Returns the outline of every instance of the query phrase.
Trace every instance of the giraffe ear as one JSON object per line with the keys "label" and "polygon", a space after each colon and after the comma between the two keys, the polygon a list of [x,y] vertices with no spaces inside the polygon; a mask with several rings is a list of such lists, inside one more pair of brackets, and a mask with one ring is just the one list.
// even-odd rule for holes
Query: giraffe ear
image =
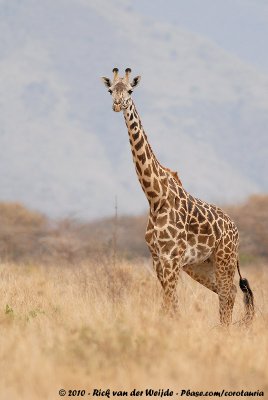
{"label": "giraffe ear", "polygon": [[136,87],[139,83],[141,79],[141,76],[136,76],[133,80],[131,84],[132,87]]}
{"label": "giraffe ear", "polygon": [[109,88],[112,84],[109,78],[105,77],[101,77],[102,81],[103,81],[105,86]]}

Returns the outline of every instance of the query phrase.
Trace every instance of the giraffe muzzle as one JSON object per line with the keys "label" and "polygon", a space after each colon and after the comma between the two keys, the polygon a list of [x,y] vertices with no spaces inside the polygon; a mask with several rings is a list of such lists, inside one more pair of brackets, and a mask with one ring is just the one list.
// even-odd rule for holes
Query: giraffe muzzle
{"label": "giraffe muzzle", "polygon": [[120,112],[122,109],[122,105],[119,103],[114,103],[113,106],[113,111],[118,112]]}

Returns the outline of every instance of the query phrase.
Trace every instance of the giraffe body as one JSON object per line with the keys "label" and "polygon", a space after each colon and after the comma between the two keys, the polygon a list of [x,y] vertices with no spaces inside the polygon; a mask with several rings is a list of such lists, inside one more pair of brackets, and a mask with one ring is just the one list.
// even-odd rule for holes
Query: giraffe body
{"label": "giraffe body", "polygon": [[169,194],[161,208],[156,215],[151,209],[145,238],[153,257],[156,272],[164,290],[165,299],[168,308],[173,307],[175,312],[177,302],[176,283],[181,269],[194,279],[219,295],[220,305],[220,314],[221,322],[226,324],[230,323],[236,290],[233,281],[238,259],[238,246],[239,240],[238,231],[235,225],[225,213],[219,208],[194,198],[190,195],[177,183],[173,182],[174,178],[171,175],[168,179],[170,185]]}
{"label": "giraffe body", "polygon": [[[149,203],[149,215],[145,238],[151,253],[155,270],[164,292],[164,309],[173,314],[178,309],[177,284],[181,269],[201,284],[218,294],[220,319],[221,323],[228,325],[231,321],[232,313],[236,292],[236,288],[233,282],[235,271],[238,266],[238,254],[239,236],[237,228],[229,216],[218,207],[200,200],[190,195],[183,187],[177,173],[161,165],[155,156],[148,141],[131,95],[133,89],[138,83],[141,77],[136,77],[130,84],[129,77],[130,69],[126,69],[126,75],[123,79],[118,77],[118,70],[114,68],[114,79],[113,83],[107,78],[103,78],[104,82],[113,96],[113,111],[123,111],[128,133],[134,163],[139,181]],[[253,316],[253,297],[247,281],[242,279],[240,274],[240,287],[244,291],[246,303],[248,302],[246,313],[249,321]],[[241,279],[245,283],[241,285]]]}

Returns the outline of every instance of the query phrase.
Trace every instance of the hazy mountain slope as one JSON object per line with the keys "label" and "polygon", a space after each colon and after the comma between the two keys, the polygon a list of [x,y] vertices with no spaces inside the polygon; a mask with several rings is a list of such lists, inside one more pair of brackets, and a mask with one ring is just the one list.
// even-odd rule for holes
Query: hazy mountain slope
{"label": "hazy mountain slope", "polygon": [[134,74],[142,74],[142,81],[134,96],[150,141],[161,162],[179,171],[186,188],[198,196],[211,201],[234,201],[254,192],[267,190],[267,178],[268,76],[225,52],[208,40],[168,24],[162,24],[133,12],[128,2],[112,1],[63,0],[40,2],[24,0],[10,2],[5,0],[0,7],[0,27],[2,39],[0,50],[0,88],[2,95],[0,101],[0,169],[1,199],[18,200],[53,215],[74,214],[80,216],[95,217],[113,212],[114,195],[118,195],[120,212],[138,212],[146,208],[146,201],[139,187],[132,163],[127,134],[122,115],[113,113],[111,109],[111,99],[98,78],[102,75],[111,75],[111,69],[116,65],[122,69],[131,65]]}

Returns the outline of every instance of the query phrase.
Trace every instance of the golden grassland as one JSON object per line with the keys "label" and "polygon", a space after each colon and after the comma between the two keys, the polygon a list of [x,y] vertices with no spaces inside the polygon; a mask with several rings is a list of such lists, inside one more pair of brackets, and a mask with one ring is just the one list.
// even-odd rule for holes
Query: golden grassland
{"label": "golden grassland", "polygon": [[[169,388],[177,393],[182,389],[201,390],[263,390],[268,397],[268,300],[267,296],[268,272],[267,264],[241,270],[250,281],[256,299],[257,313],[253,325],[248,329],[235,323],[227,330],[218,326],[218,297],[182,273],[178,287],[181,309],[178,319],[170,319],[160,314],[161,290],[148,262],[119,262],[115,268],[107,261],[87,263],[75,266],[54,266],[2,264],[0,268],[0,399],[10,400],[25,399],[30,400],[59,399],[58,389],[84,389],[90,393],[95,388],[120,390]],[[239,320],[243,313],[242,293],[238,290],[234,314],[234,322]]]}

